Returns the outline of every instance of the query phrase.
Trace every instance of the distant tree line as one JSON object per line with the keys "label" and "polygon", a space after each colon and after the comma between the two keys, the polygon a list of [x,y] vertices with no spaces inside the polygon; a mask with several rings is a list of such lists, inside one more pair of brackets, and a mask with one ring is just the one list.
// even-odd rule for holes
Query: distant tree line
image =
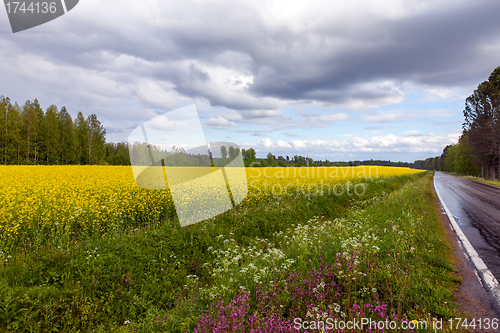
{"label": "distant tree line", "polygon": [[[150,144],[145,142],[134,142],[129,147],[126,143],[122,144],[129,149],[130,155],[134,165],[142,165],[147,166],[151,165],[158,166],[194,166],[217,167],[225,167],[240,155],[240,149],[233,146],[226,147],[225,145],[208,147],[204,150],[199,147],[188,151],[180,147],[163,148],[157,145]],[[245,152],[245,159],[249,159],[247,153]],[[212,151],[213,150],[218,150],[218,152]],[[252,148],[250,152],[254,150]]]}
{"label": "distant tree line", "polygon": [[[133,142],[130,147],[127,143],[122,143],[129,153],[134,165],[143,165],[148,166],[152,165],[157,166],[204,166],[211,167],[212,163],[209,157],[209,151],[200,152],[195,154],[186,152],[183,148],[179,148],[174,146],[169,150],[156,145],[145,143],[147,142]],[[129,158],[128,164],[130,164],[130,160]]]}
{"label": "distant tree line", "polygon": [[500,179],[500,66],[491,73],[487,81],[482,82],[465,101],[463,132],[457,144],[446,146],[440,156],[414,162],[415,168],[423,168],[431,170],[446,171],[492,179]]}
{"label": "distant tree line", "polygon": [[349,166],[372,165],[385,166],[408,167],[413,167],[413,163],[403,162],[395,162],[383,160],[367,160],[359,161],[359,160],[344,162],[340,161],[318,160],[314,160],[311,158],[298,155],[291,156],[279,156],[273,155],[270,151],[267,155],[265,159],[255,157],[256,153],[253,148],[246,149],[242,149],[242,154],[245,162],[245,166],[265,167],[269,166],[290,167],[318,166],[333,167],[345,167]]}
{"label": "distant tree line", "polygon": [[211,148],[218,150],[217,152],[208,150],[208,156],[204,153],[187,153],[184,149],[173,147],[169,151],[153,145],[138,142],[133,144],[130,150],[135,164],[140,165],[148,165],[152,158],[157,165],[174,166],[208,166],[223,167],[227,165],[237,157],[241,153],[245,167],[294,167],[317,166],[348,166],[371,165],[387,166],[408,167],[413,167],[413,163],[401,162],[395,162],[380,160],[368,160],[360,161],[338,162],[315,160],[311,158],[298,155],[292,157],[276,156],[269,152],[266,158],[257,158],[255,148],[241,149],[231,146],[227,147],[223,145]]}
{"label": "distant tree line", "polygon": [[127,142],[123,142],[117,143],[110,142],[105,144],[106,152],[105,159],[105,163],[112,165],[131,165],[129,150]]}
{"label": "distant tree line", "polygon": [[0,99],[0,164],[7,165],[17,164],[24,165],[109,164],[130,164],[128,156],[128,149],[125,143],[105,143],[106,131],[94,113],[85,118],[80,111],[74,120],[64,106],[59,110],[56,105],[50,105],[44,112],[37,99],[33,101],[27,101],[21,106],[16,102],[12,104],[11,99],[2,95]]}

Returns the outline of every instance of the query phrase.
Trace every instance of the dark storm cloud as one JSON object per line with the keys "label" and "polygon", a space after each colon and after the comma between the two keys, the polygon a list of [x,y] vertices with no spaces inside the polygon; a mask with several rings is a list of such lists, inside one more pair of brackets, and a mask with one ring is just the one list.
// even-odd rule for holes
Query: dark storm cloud
{"label": "dark storm cloud", "polygon": [[[19,81],[10,84],[24,86],[23,80],[31,80],[38,90],[50,95],[55,91],[67,89],[73,100],[87,100],[92,93],[133,100],[138,100],[146,107],[172,107],[177,100],[205,99],[211,105],[239,111],[244,119],[255,119],[281,117],[280,106],[293,102],[302,103],[349,104],[357,101],[361,110],[367,105],[383,105],[401,101],[404,95],[398,87],[404,82],[434,86],[453,87],[476,84],[485,79],[498,62],[500,27],[498,21],[499,1],[449,2],[449,7],[441,6],[442,2],[429,3],[425,10],[392,17],[350,9],[332,20],[329,16],[290,17],[286,22],[273,23],[272,15],[279,16],[279,12],[269,14],[251,1],[205,2],[162,2],[146,1],[140,5],[134,1],[97,2],[89,1],[46,28],[59,32],[52,34],[32,34],[0,35],[2,61],[1,70],[8,66],[19,66],[21,62],[13,64],[13,59],[42,59],[40,66],[53,65],[57,70],[43,78],[37,73],[26,70],[17,73]],[[76,73],[72,85],[65,81],[72,72]],[[86,73],[88,77],[75,82],[80,73]],[[40,83],[48,80],[52,83],[48,89]],[[95,80],[103,81],[97,90]],[[302,28],[293,27],[294,23],[303,24]],[[170,101],[164,106],[167,94]]]}
{"label": "dark storm cloud", "polygon": [[[328,31],[328,27],[315,35],[303,35],[292,41],[285,40],[276,42],[282,44],[283,49],[291,48],[293,43],[298,56],[292,52],[282,56],[283,63],[275,66],[276,60],[270,61],[261,60],[260,68],[249,91],[264,96],[271,96],[294,100],[298,99],[332,101],[337,102],[348,97],[360,99],[369,99],[394,94],[390,89],[380,89],[364,91],[353,90],[357,84],[387,80],[408,81],[419,84],[454,86],[484,80],[495,65],[492,60],[498,61],[493,54],[488,54],[482,48],[490,42],[498,42],[500,37],[500,25],[498,21],[500,2],[484,1],[471,3],[467,7],[451,8],[433,13],[425,13],[401,20],[366,22],[366,31],[358,35],[345,31],[343,36],[352,43],[352,47],[338,48],[333,47],[327,51],[316,48],[311,49],[309,41],[314,37],[327,41],[338,36],[339,31]],[[329,57],[323,57],[326,51]],[[481,63],[485,58],[489,61]]]}

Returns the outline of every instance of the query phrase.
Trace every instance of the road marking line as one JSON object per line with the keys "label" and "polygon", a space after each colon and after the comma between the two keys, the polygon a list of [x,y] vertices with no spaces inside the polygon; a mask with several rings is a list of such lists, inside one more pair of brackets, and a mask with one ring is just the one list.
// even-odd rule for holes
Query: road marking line
{"label": "road marking line", "polygon": [[435,173],[433,177],[433,182],[434,188],[439,199],[447,215],[454,230],[461,242],[465,252],[473,263],[476,268],[476,275],[479,275],[481,284],[486,287],[487,291],[491,292],[496,302],[498,307],[500,307],[500,286],[497,280],[490,271],[485,264],[466,237],[462,230],[459,227],[457,223],[445,204],[437,189]]}

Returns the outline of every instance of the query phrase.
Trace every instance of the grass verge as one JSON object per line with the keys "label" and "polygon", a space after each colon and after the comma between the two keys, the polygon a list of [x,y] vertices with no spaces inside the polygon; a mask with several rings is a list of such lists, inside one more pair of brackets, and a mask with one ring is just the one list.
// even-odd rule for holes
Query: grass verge
{"label": "grass verge", "polygon": [[467,179],[492,185],[499,187],[500,187],[500,182],[496,180],[487,180],[479,177],[467,176],[459,176],[466,179]]}
{"label": "grass verge", "polygon": [[479,177],[473,176],[469,176],[461,175],[451,172],[445,172],[451,175],[474,181],[483,183],[495,186],[500,187],[500,181],[494,180],[490,180]]}

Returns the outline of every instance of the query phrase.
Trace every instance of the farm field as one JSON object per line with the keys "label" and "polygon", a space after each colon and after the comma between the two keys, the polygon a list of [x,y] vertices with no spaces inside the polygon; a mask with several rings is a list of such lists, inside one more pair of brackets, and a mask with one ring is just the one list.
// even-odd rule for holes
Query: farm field
{"label": "farm field", "polygon": [[[3,247],[26,242],[37,245],[50,238],[59,239],[75,234],[84,235],[107,232],[125,227],[136,227],[175,218],[175,209],[169,191],[153,190],[145,190],[135,185],[130,167],[124,166],[6,166],[0,167],[1,185],[0,200],[3,204],[0,210],[0,241]],[[407,168],[379,167],[349,167],[247,168],[250,192],[243,206],[264,202],[270,197],[286,197],[285,188],[289,183],[288,196],[309,195],[317,196],[319,191],[317,184],[325,184],[324,191],[328,190],[327,184],[337,185],[337,189],[330,185],[330,191],[340,193],[343,189],[341,185],[350,180],[365,179],[372,177],[397,175],[416,172]],[[190,168],[195,170],[204,168]]]}
{"label": "farm field", "polygon": [[452,303],[454,287],[458,280],[448,259],[449,249],[435,216],[431,192],[431,174],[404,168],[377,167],[327,168],[247,168],[249,196],[236,208],[206,221],[182,228],[177,220],[173,201],[167,190],[146,190],[136,186],[130,167],[72,166],[34,167],[0,166],[1,185],[0,236],[0,332],[47,332],[55,329],[66,332],[194,332],[297,332],[295,318],[305,321],[328,317],[345,320],[366,317],[376,320],[395,320],[399,323],[457,316]]}

